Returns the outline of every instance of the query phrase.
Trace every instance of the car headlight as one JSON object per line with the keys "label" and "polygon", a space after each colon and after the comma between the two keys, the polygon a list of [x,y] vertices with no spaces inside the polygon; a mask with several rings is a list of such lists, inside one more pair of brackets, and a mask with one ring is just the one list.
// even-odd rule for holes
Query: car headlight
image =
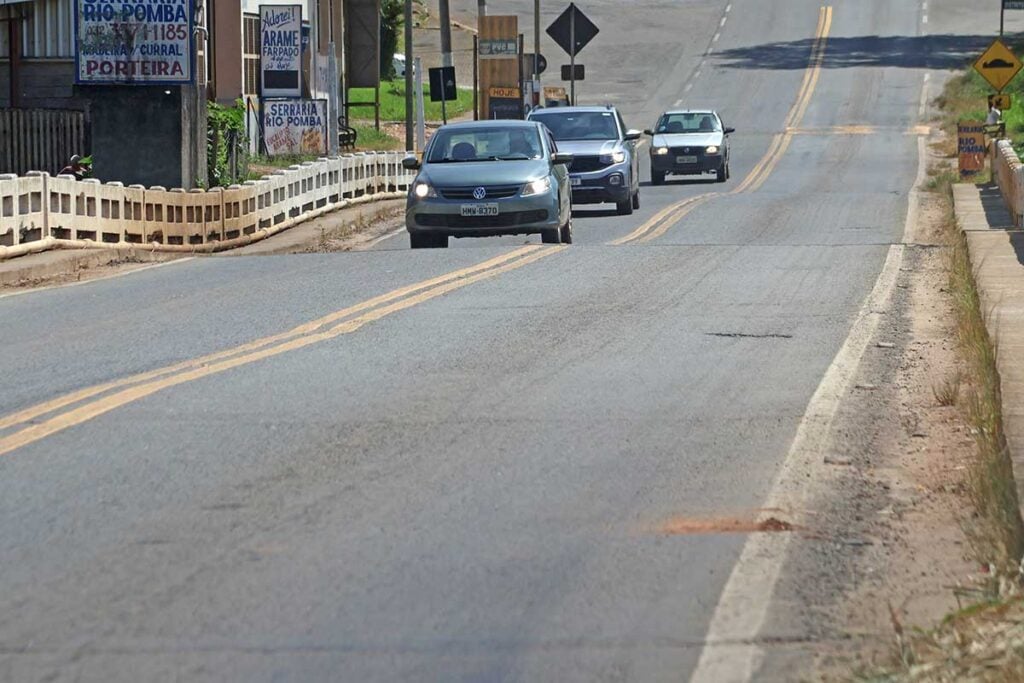
{"label": "car headlight", "polygon": [[609,154],[601,155],[601,161],[604,163],[614,163],[616,164],[624,162],[626,158],[626,153],[620,149]]}
{"label": "car headlight", "polygon": [[436,193],[433,187],[428,182],[420,181],[415,183],[413,190],[413,194],[418,198],[437,197]]}
{"label": "car headlight", "polygon": [[652,150],[655,155],[667,155],[670,150],[666,147],[659,147]]}
{"label": "car headlight", "polygon": [[547,193],[551,186],[550,179],[546,177],[529,182],[525,185],[521,193],[522,196],[532,196]]}
{"label": "car headlight", "polygon": [[713,155],[718,153],[719,151],[719,147],[717,146],[711,145],[713,146],[708,146],[705,151],[708,154]]}

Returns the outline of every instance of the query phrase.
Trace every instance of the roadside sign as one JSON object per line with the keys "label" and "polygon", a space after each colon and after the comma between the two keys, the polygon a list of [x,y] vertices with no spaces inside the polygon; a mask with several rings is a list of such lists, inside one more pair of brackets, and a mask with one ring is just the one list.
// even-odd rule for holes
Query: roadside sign
{"label": "roadside sign", "polygon": [[988,101],[989,109],[994,107],[1004,112],[1011,109],[1012,105],[1012,100],[1010,94],[994,94],[988,96]]}
{"label": "roadside sign", "polygon": [[561,65],[561,79],[564,81],[580,81],[585,80],[585,69],[583,64],[577,64],[573,65]]}
{"label": "roadside sign", "polygon": [[302,5],[260,5],[261,21],[261,92],[264,97],[283,97],[300,98],[302,93],[301,81],[302,55],[301,31],[302,27]]}
{"label": "roadside sign", "polygon": [[566,9],[547,29],[548,35],[568,54],[573,57],[578,54],[600,31],[583,12],[578,9],[573,2]]}
{"label": "roadside sign", "polygon": [[457,95],[455,71],[454,67],[438,67],[428,69],[430,94],[431,102],[449,101],[457,99]]}
{"label": "roadside sign", "polygon": [[1001,92],[1020,71],[1024,65],[1000,39],[996,39],[986,51],[974,62],[974,68],[992,87]]}
{"label": "roadside sign", "polygon": [[491,87],[489,90],[489,96],[497,98],[520,98],[520,89],[516,87]]}
{"label": "roadside sign", "polygon": [[[195,73],[194,13],[190,2],[167,3],[160,0],[107,0],[101,3],[76,0],[74,8],[75,82],[79,84],[162,85],[192,83]],[[0,0],[0,7],[11,3]],[[41,23],[36,25],[38,31],[43,31]]]}
{"label": "roadside sign", "polygon": [[534,53],[523,53],[523,73],[530,76],[536,73],[538,75],[542,74],[546,71],[547,61],[543,55],[538,55],[537,64],[537,70],[534,72]]}
{"label": "roadside sign", "polygon": [[965,177],[975,175],[984,169],[987,150],[985,139],[985,124],[981,121],[959,121],[958,126],[958,146],[959,168],[960,176]]}
{"label": "roadside sign", "polygon": [[478,45],[478,57],[481,59],[500,59],[515,58],[519,54],[517,38],[480,38]]}

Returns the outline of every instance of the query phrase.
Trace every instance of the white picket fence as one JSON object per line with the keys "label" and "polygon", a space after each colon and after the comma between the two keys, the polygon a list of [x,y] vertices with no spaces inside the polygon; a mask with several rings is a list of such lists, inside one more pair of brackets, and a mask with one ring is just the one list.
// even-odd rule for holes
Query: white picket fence
{"label": "white picket fence", "polygon": [[1016,227],[1021,227],[1024,222],[1024,166],[1008,140],[996,140],[990,146],[990,161],[993,178],[999,187]]}
{"label": "white picket fence", "polygon": [[0,175],[0,259],[55,246],[132,246],[173,251],[215,251],[245,243],[354,202],[402,196],[416,174],[402,168],[403,151],[345,155],[294,166],[258,180],[225,188],[187,191],[92,180],[77,181],[70,177],[33,172],[24,176]]}

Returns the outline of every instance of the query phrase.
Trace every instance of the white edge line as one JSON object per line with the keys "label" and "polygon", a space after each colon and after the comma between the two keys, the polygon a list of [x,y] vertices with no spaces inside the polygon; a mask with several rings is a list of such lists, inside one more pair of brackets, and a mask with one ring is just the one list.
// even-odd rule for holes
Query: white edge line
{"label": "white edge line", "polygon": [[[778,476],[762,508],[783,510],[790,515],[790,522],[800,525],[809,483],[822,481],[823,456],[829,444],[832,421],[855,376],[864,353],[881,321],[884,309],[895,287],[904,253],[904,244],[890,245],[881,273],[861,308],[848,336],[829,367],[809,403]],[[690,683],[745,683],[753,678],[764,658],[764,653],[757,641],[771,606],[773,594],[787,556],[792,533],[749,535],[723,591],[711,619],[704,647]],[[925,176],[925,138],[918,136],[918,170],[909,198],[903,239],[905,243],[917,218],[919,191]]]}
{"label": "white edge line", "polygon": [[380,236],[363,246],[361,250],[374,246],[381,242],[394,237],[407,229],[404,225]]}
{"label": "white edge line", "polygon": [[683,99],[681,98],[675,101],[673,106],[681,106],[683,102]]}
{"label": "white edge line", "polygon": [[718,42],[721,36],[721,34],[722,33],[718,32],[713,36],[712,41],[713,42]]}
{"label": "white edge line", "polygon": [[728,4],[725,9],[726,14],[727,13],[730,12],[732,8],[732,4]]}
{"label": "white edge line", "polygon": [[74,282],[58,284],[35,288],[29,288],[19,291],[4,294],[0,294],[1,299],[47,291],[91,284],[135,274],[157,268],[183,263],[194,259],[197,257],[189,256],[152,264],[113,274]]}

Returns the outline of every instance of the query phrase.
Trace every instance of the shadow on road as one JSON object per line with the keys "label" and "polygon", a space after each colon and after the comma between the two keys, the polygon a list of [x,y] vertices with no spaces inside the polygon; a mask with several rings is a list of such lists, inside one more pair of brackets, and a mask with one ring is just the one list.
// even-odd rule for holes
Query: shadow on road
{"label": "shadow on road", "polygon": [[[840,37],[828,39],[823,68],[890,67],[917,69],[954,69],[964,67],[992,42],[992,36],[940,34],[924,36],[878,36]],[[717,62],[722,67],[744,69],[800,70],[806,69],[813,42],[812,38],[797,41],[768,43],[755,46],[725,50],[718,54]],[[1009,36],[1010,41],[1019,36]]]}

